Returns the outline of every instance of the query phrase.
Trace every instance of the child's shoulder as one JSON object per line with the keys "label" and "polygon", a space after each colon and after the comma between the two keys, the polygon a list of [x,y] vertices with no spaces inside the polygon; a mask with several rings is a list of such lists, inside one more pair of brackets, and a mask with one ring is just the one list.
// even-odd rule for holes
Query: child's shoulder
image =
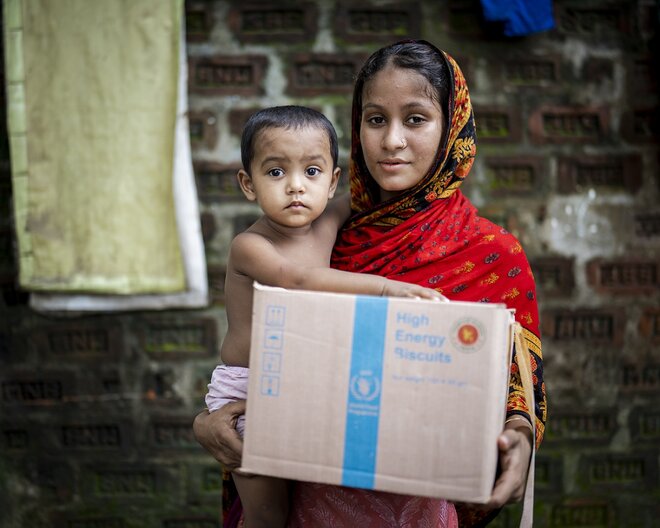
{"label": "child's shoulder", "polygon": [[262,233],[257,230],[248,229],[236,235],[233,239],[230,245],[230,249],[232,253],[241,252],[248,252],[252,250],[263,248],[265,246],[270,246],[271,244],[270,240]]}

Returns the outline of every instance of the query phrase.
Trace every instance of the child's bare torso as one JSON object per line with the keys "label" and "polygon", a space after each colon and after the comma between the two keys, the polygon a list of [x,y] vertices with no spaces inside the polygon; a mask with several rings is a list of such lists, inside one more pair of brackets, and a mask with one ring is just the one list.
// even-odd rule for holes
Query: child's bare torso
{"label": "child's bare torso", "polygon": [[[237,235],[236,239],[243,237],[241,243],[252,242],[259,244],[267,243],[285,259],[298,265],[310,267],[329,267],[331,254],[337,233],[337,227],[319,219],[310,226],[282,233],[275,229],[262,217],[244,233]],[[230,248],[225,285],[225,294],[228,329],[220,351],[222,361],[228,365],[247,367],[249,362],[253,285],[255,278],[240,271],[241,263],[235,262]],[[272,279],[270,286],[287,286]],[[265,267],[270,266],[271,262],[259,263]],[[231,244],[234,248],[236,240]]]}

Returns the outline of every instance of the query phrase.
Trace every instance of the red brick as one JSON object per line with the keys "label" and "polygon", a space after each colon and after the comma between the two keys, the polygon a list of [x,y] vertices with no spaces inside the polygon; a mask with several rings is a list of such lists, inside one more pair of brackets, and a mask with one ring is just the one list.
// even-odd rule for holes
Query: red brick
{"label": "red brick", "polygon": [[593,259],[587,263],[587,279],[593,289],[600,293],[607,293],[633,295],[651,295],[660,293],[660,262],[656,259],[634,258],[629,257],[620,259],[607,259],[599,258]]}
{"label": "red brick", "polygon": [[289,82],[287,93],[294,96],[311,96],[335,94],[348,95],[352,93],[353,89],[354,79],[359,71],[367,56],[363,54],[345,53],[338,54],[318,53],[300,53],[289,57]]}
{"label": "red brick", "polygon": [[598,143],[609,134],[609,112],[607,108],[599,107],[569,107],[543,106],[532,112],[529,121],[530,138],[535,144],[552,143]]}
{"label": "red brick", "polygon": [[213,15],[212,10],[213,4],[207,1],[199,0],[186,0],[185,6],[186,40],[189,42],[198,42],[208,40],[209,35],[213,25]]}
{"label": "red brick", "polygon": [[614,81],[614,61],[608,59],[589,57],[584,63],[582,69],[582,75],[585,82],[597,84],[607,81]]}
{"label": "red brick", "polygon": [[188,480],[186,484],[189,498],[188,504],[197,504],[208,501],[212,503],[217,502],[217,498],[222,495],[222,471],[218,470],[217,463],[193,463],[188,464],[186,469]]}
{"label": "red brick", "polygon": [[349,2],[344,0],[338,8],[334,26],[336,35],[349,42],[361,43],[368,42],[393,42],[405,38],[416,38],[420,33],[421,12],[419,3],[396,3],[377,6],[364,2]]}
{"label": "red brick", "polygon": [[318,11],[316,5],[310,2],[303,2],[275,5],[268,3],[249,2],[247,3],[235,2],[228,16],[229,27],[241,42],[252,43],[272,42],[279,44],[292,44],[312,40],[317,32]]}
{"label": "red brick", "polygon": [[207,57],[195,57],[189,59],[189,88],[191,92],[210,95],[232,95],[255,96],[263,93],[262,83],[268,62],[267,57],[262,55],[214,55]]}
{"label": "red brick", "polygon": [[651,343],[655,345],[660,344],[660,308],[655,307],[653,308],[645,308],[640,318],[639,326],[640,334]]}
{"label": "red brick", "polygon": [[639,213],[634,215],[635,231],[638,236],[646,238],[651,238],[660,236],[660,213],[648,212],[650,213]]}
{"label": "red brick", "polygon": [[658,73],[655,66],[657,59],[650,55],[635,57],[627,70],[627,89],[629,93],[636,96],[643,95],[656,96],[658,88]]}
{"label": "red brick", "polygon": [[611,3],[604,6],[581,6],[576,3],[564,5],[558,4],[555,10],[555,15],[558,33],[577,35],[584,37],[602,37],[608,35],[631,34],[631,25],[630,14],[625,6],[620,6]]}
{"label": "red brick", "polygon": [[558,191],[565,194],[574,193],[581,193],[593,188],[599,191],[621,191],[634,193],[638,191],[642,183],[642,161],[641,156],[634,154],[629,155],[589,156],[559,156],[558,161]]}
{"label": "red brick", "polygon": [[550,297],[572,296],[574,285],[574,259],[570,258],[555,256],[549,256],[547,257],[536,257],[530,260],[530,264],[532,268],[540,297]]}
{"label": "red brick", "polygon": [[581,443],[607,445],[618,428],[616,410],[577,410],[570,408],[557,409],[550,415],[545,440],[553,444],[557,442],[576,444]]}
{"label": "red brick", "polygon": [[190,416],[177,417],[165,416],[153,416],[150,421],[150,442],[155,449],[163,450],[198,449],[199,445],[195,439],[193,433]]}
{"label": "red brick", "polygon": [[[539,494],[546,495],[550,493],[559,493],[562,491],[563,471],[561,460],[561,455],[553,454],[548,455],[544,453],[536,455],[535,472],[535,488]],[[545,438],[547,438],[547,429],[546,434]]]}
{"label": "red brick", "polygon": [[512,106],[502,107],[480,106],[474,106],[474,113],[477,131],[477,141],[487,143],[517,143],[521,141],[522,135],[520,109]]}
{"label": "red brick", "polygon": [[600,499],[583,499],[582,498],[565,500],[560,503],[551,506],[551,526],[555,527],[594,526],[613,526],[612,522],[615,517],[615,513],[612,502],[604,501]]}
{"label": "red brick", "polygon": [[539,87],[555,85],[561,79],[560,74],[560,58],[555,56],[531,57],[524,55],[511,58],[505,59],[498,63],[501,70],[500,77],[503,82],[510,85]]}
{"label": "red brick", "polygon": [[261,107],[255,107],[251,108],[231,109],[228,114],[229,128],[230,133],[240,138],[242,134],[245,125],[247,121],[253,114],[261,109]]}
{"label": "red brick", "polygon": [[539,189],[541,182],[545,180],[542,170],[544,166],[542,158],[531,156],[497,157],[485,157],[486,174],[492,194],[496,196],[505,195],[527,195],[532,194]]}
{"label": "red brick", "polygon": [[200,148],[213,149],[216,145],[218,135],[217,118],[211,111],[189,111],[188,115],[191,144],[191,148]]}
{"label": "red brick", "polygon": [[657,106],[648,106],[650,107],[635,108],[627,112],[622,116],[621,127],[621,135],[630,142],[637,143],[656,143],[660,142],[660,111]]}
{"label": "red brick", "polygon": [[556,341],[570,343],[584,342],[594,344],[617,345],[622,344],[625,319],[623,310],[619,308],[580,308],[571,310],[553,309],[544,310],[541,319],[543,336]]}
{"label": "red brick", "polygon": [[0,405],[49,406],[61,403],[75,395],[76,388],[73,374],[60,372],[46,371],[35,373],[24,371],[15,372],[4,369],[0,383]]}
{"label": "red brick", "polygon": [[161,462],[157,465],[153,464],[137,463],[133,460],[126,460],[118,459],[111,463],[99,461],[84,466],[80,476],[82,500],[87,503],[93,500],[120,501],[124,507],[136,506],[135,500],[143,504],[145,499],[154,499],[159,495],[168,501],[177,496],[181,477],[175,469]]}
{"label": "red brick", "polygon": [[214,201],[243,201],[245,198],[236,179],[236,175],[241,166],[240,164],[227,165],[214,162],[193,162],[198,194],[200,200],[205,202]]}
{"label": "red brick", "polygon": [[483,37],[484,31],[482,25],[482,8],[478,0],[448,0],[444,19],[448,21],[448,33],[459,37]]}
{"label": "red brick", "polygon": [[581,457],[579,465],[580,471],[579,480],[583,481],[588,487],[606,488],[617,487],[625,485],[626,489],[653,486],[658,474],[658,465],[657,458],[648,453],[620,454],[605,453],[607,454],[592,454]]}
{"label": "red brick", "polygon": [[59,427],[58,434],[60,447],[65,450],[90,449],[118,449],[126,446],[125,439],[127,435],[124,427],[119,423],[108,420],[94,423],[78,423],[66,424]]}
{"label": "red brick", "polygon": [[623,391],[640,393],[651,392],[654,393],[660,391],[660,363],[655,362],[642,362],[635,364],[629,364],[623,365],[621,373],[620,387]]}
{"label": "red brick", "polygon": [[53,325],[36,329],[32,337],[40,352],[47,355],[55,361],[87,360],[94,361],[102,361],[115,360],[120,357],[123,349],[122,329],[111,321],[87,321],[81,320],[74,322],[63,322]]}
{"label": "red brick", "polygon": [[629,414],[628,421],[632,439],[637,443],[649,443],[657,446],[660,441],[660,411],[655,407],[643,408],[637,407]]}
{"label": "red brick", "polygon": [[207,318],[192,318],[178,320],[158,319],[145,320],[140,323],[139,330],[139,336],[141,349],[152,357],[163,359],[189,359],[211,357],[216,353],[216,324],[215,319]]}
{"label": "red brick", "polygon": [[35,439],[34,435],[35,431],[28,424],[12,422],[7,422],[0,425],[0,445],[4,453],[25,451],[31,448],[35,447]]}

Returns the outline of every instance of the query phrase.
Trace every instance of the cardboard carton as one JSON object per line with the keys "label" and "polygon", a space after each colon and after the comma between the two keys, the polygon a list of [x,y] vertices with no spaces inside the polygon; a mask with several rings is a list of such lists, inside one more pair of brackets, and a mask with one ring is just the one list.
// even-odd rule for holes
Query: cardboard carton
{"label": "cardboard carton", "polygon": [[249,472],[286,478],[478,503],[487,502],[494,483],[497,461],[496,438],[503,429],[512,341],[513,313],[503,305],[460,302],[443,303],[422,300],[285,290],[255,285],[248,402],[242,469]]}

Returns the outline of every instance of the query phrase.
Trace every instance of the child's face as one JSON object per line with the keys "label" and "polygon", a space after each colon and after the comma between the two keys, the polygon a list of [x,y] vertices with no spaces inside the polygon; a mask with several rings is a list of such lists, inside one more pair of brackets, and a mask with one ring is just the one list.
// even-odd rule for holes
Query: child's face
{"label": "child's face", "polygon": [[272,128],[262,129],[255,138],[255,147],[249,175],[243,170],[239,171],[238,178],[242,189],[247,198],[258,203],[266,216],[272,221],[282,226],[295,228],[307,226],[320,216],[336,189],[340,172],[339,168],[333,168],[333,161],[330,149],[330,141],[326,132],[318,127],[305,127],[296,129]]}
{"label": "child's face", "polygon": [[413,70],[399,68],[389,65],[375,75],[364,87],[362,99],[362,114],[360,136],[364,158],[369,172],[381,189],[381,201],[386,200],[411,188],[421,181],[430,169],[435,159],[443,133],[444,123],[443,111],[436,100],[432,98],[433,88],[423,76]]}

